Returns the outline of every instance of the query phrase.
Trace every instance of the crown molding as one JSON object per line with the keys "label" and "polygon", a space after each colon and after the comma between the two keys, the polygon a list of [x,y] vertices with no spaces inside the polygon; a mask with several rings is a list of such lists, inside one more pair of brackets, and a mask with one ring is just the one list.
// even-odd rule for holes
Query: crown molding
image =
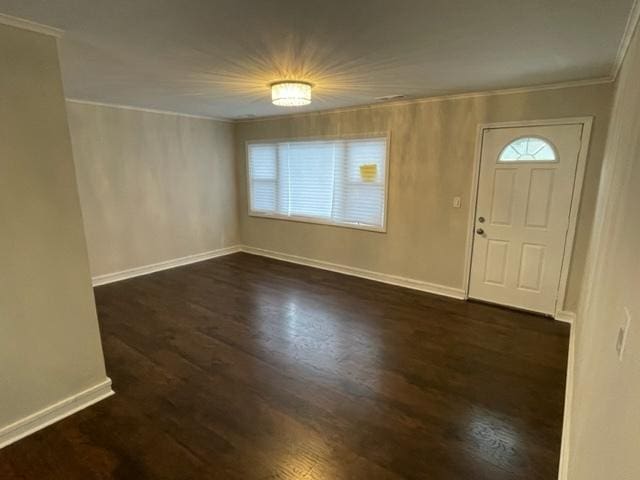
{"label": "crown molding", "polygon": [[455,94],[448,94],[437,96],[425,97],[378,103],[366,104],[355,106],[350,106],[296,113],[266,116],[244,119],[235,119],[233,123],[248,123],[295,118],[336,113],[383,108],[426,103],[484,97],[539,92],[559,89],[572,88],[611,83],[615,81],[612,76],[570,81],[526,87],[518,87],[502,89],[486,90],[475,91]]}
{"label": "crown molding", "polygon": [[53,27],[28,20],[3,14],[0,13],[0,24],[6,25],[18,28],[59,38],[63,36],[64,30]]}
{"label": "crown molding", "polygon": [[634,0],[627,21],[624,32],[619,45],[615,61],[613,66],[611,75],[614,80],[616,79],[618,75],[636,29],[640,18],[640,0]]}
{"label": "crown molding", "polygon": [[426,103],[492,96],[528,93],[611,83],[615,80],[611,77],[601,77],[597,78],[525,87],[520,87],[492,90],[487,90],[437,96],[416,98],[380,103],[367,104],[304,112],[266,116],[244,119],[235,119],[224,117],[205,116],[164,110],[140,107],[129,105],[101,102],[72,98],[66,98],[66,102],[138,111],[160,114],[181,116],[191,118],[210,120],[228,123],[249,123],[311,116],[390,107]]}
{"label": "crown molding", "polygon": [[103,107],[137,111],[149,113],[178,116],[197,119],[209,120],[227,123],[233,123],[234,121],[228,118],[190,114],[172,111],[139,107],[130,105],[117,104],[93,101],[71,98],[66,98],[67,102],[72,103],[90,105]]}

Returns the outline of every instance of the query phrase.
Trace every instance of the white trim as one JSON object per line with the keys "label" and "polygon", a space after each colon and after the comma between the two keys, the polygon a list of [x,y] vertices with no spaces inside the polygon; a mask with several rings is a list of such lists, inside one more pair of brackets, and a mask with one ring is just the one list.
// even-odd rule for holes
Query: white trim
{"label": "white trim", "polygon": [[[277,139],[254,139],[245,141],[245,171],[247,198],[247,216],[258,218],[324,225],[334,227],[355,229],[377,233],[387,233],[387,228],[389,185],[390,159],[391,131],[370,133],[335,135],[331,134],[316,136],[283,138]],[[382,225],[380,226],[342,222],[336,222],[319,218],[299,216],[287,216],[276,213],[263,213],[251,210],[251,188],[249,146],[253,144],[275,144],[287,142],[342,140],[356,140],[370,138],[386,138],[384,198]]]}
{"label": "white trim", "polygon": [[0,429],[0,449],[52,424],[104,399],[114,394],[111,388],[111,380],[107,377],[105,380],[85,390],[81,391],[30,415]]}
{"label": "white trim", "polygon": [[191,264],[239,252],[242,249],[238,246],[232,246],[201,253],[155,263],[108,274],[104,274],[92,277],[92,282],[93,286],[98,286],[152,273]]}
{"label": "white trim", "polygon": [[464,274],[463,278],[465,295],[465,299],[468,299],[470,284],[471,266],[476,214],[477,208],[477,199],[480,168],[480,163],[482,152],[485,124],[479,124],[476,131],[476,137],[473,168],[472,173],[472,182],[470,192],[469,211],[467,223],[467,236],[465,250]]}
{"label": "white trim", "polygon": [[300,141],[314,141],[337,140],[379,138],[386,137],[389,143],[390,142],[391,130],[387,130],[385,131],[381,131],[343,134],[339,133],[331,134],[326,134],[303,136],[270,138],[260,138],[245,140],[245,146],[252,144],[277,143]]}
{"label": "white trim", "polygon": [[25,19],[3,14],[0,13],[0,24],[18,28],[59,38],[63,37],[64,31],[61,29],[35,22]]}
{"label": "white trim", "polygon": [[575,240],[578,216],[582,195],[591,135],[593,121],[593,117],[585,117],[581,122],[583,126],[581,136],[580,149],[576,169],[572,196],[569,217],[569,222],[565,239],[565,244],[560,277],[560,281],[558,287],[558,294],[556,302],[555,315],[564,310],[570,267]]}
{"label": "white trim", "polygon": [[324,261],[300,256],[253,247],[242,245],[241,251],[249,254],[256,255],[330,271],[393,285],[457,299],[464,300],[464,292],[462,289],[426,282],[419,280],[393,275],[376,272],[359,268]]}
{"label": "white trim", "polygon": [[445,101],[502,95],[531,93],[552,90],[571,88],[613,83],[616,79],[609,76],[589,79],[560,82],[535,86],[488,90],[481,90],[455,94],[445,94],[437,96],[424,97],[379,103],[367,104],[334,108],[287,114],[271,115],[249,118],[233,119],[234,123],[249,123],[276,120],[288,119],[318,115],[324,115],[371,109],[391,107]]}
{"label": "white trim", "polygon": [[612,83],[616,79],[612,77],[599,77],[597,78],[553,83],[535,86],[488,90],[483,90],[454,94],[446,94],[438,96],[424,97],[379,103],[367,104],[341,107],[288,114],[271,115],[248,118],[233,118],[199,115],[120,104],[79,99],[75,98],[67,98],[67,102],[141,111],[151,113],[165,114],[219,121],[227,123],[247,123],[303,117],[381,108],[417,104],[501,95],[519,94],[530,93],[569,88],[573,88]]}
{"label": "white trim", "polygon": [[627,21],[624,32],[619,44],[618,49],[612,70],[611,76],[614,80],[617,78],[637,26],[640,18],[640,0],[634,0]]}
{"label": "white trim", "polygon": [[576,316],[577,315],[573,312],[565,310],[560,310],[562,311],[557,311],[554,316],[555,320],[560,321],[566,323],[573,324],[575,320]]}
{"label": "white trim", "polygon": [[581,140],[577,163],[569,215],[569,223],[566,236],[556,304],[554,318],[563,321],[563,310],[567,287],[569,270],[574,244],[579,208],[587,161],[593,120],[591,116],[573,117],[525,121],[516,121],[479,124],[477,128],[469,211],[465,259],[464,285],[465,299],[469,294],[471,268],[477,201],[479,176],[481,163],[483,137],[485,130],[500,128],[563,125],[577,124],[582,125]]}
{"label": "white trim", "polygon": [[138,111],[148,113],[167,115],[171,115],[190,118],[216,121],[226,123],[233,123],[233,120],[228,118],[189,114],[172,111],[139,107],[135,106],[101,102],[85,100],[73,98],[66,98],[65,100],[70,103],[89,105],[110,108]]}
{"label": "white trim", "polygon": [[565,395],[563,419],[563,424],[558,478],[560,480],[568,480],[568,474],[570,454],[571,421],[573,404],[574,390],[575,350],[575,335],[574,326],[570,326],[570,335],[567,364]]}
{"label": "white trim", "polygon": [[[288,216],[277,214],[269,214],[249,211],[247,216],[251,217],[270,220],[276,220],[293,222],[298,223],[307,223],[311,224],[342,228],[346,228],[367,231],[377,233],[386,233],[386,225],[379,227],[365,224],[345,223],[333,222],[315,218],[314,217],[294,216]],[[386,207],[384,217],[386,220]]]}
{"label": "white trim", "polygon": [[254,255],[261,256],[344,274],[439,295],[457,299],[465,299],[464,290],[457,288],[441,285],[395,275],[386,274],[329,262],[248,246],[234,246],[148,265],[114,273],[97,276],[92,278],[93,286],[98,286],[177,267],[239,252],[243,252]]}

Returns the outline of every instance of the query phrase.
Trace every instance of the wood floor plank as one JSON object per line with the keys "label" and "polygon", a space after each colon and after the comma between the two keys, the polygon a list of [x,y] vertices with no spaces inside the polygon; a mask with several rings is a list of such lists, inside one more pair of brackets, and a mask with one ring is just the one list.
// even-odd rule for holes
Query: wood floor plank
{"label": "wood floor plank", "polygon": [[549,480],[557,478],[569,327],[542,317],[472,302],[465,302],[246,254],[237,254],[95,288],[107,370],[118,394],[0,451],[0,479],[281,479],[286,480],[399,479]]}

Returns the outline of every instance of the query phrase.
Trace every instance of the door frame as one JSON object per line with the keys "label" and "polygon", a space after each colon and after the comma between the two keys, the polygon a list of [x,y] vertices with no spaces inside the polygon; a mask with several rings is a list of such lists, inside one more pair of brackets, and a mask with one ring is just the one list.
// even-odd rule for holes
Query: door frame
{"label": "door frame", "polygon": [[553,317],[558,321],[572,322],[576,313],[564,310],[564,306],[570,265],[575,239],[576,228],[590,142],[593,120],[593,116],[585,116],[583,117],[572,117],[524,121],[515,121],[488,123],[479,124],[477,128],[470,201],[465,255],[464,294],[465,299],[469,299],[470,279],[473,247],[475,236],[474,234],[482,152],[484,134],[486,130],[502,128],[567,125],[582,125],[582,133],[570,206],[569,223],[566,235],[555,311]]}

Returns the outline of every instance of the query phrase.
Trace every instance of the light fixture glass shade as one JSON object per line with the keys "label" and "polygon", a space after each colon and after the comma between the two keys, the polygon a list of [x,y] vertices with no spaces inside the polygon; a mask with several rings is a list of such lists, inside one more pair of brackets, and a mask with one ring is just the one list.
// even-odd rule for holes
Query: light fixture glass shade
{"label": "light fixture glass shade", "polygon": [[307,105],[311,103],[311,93],[312,85],[306,82],[294,81],[284,81],[271,84],[272,98],[273,105],[290,107]]}

